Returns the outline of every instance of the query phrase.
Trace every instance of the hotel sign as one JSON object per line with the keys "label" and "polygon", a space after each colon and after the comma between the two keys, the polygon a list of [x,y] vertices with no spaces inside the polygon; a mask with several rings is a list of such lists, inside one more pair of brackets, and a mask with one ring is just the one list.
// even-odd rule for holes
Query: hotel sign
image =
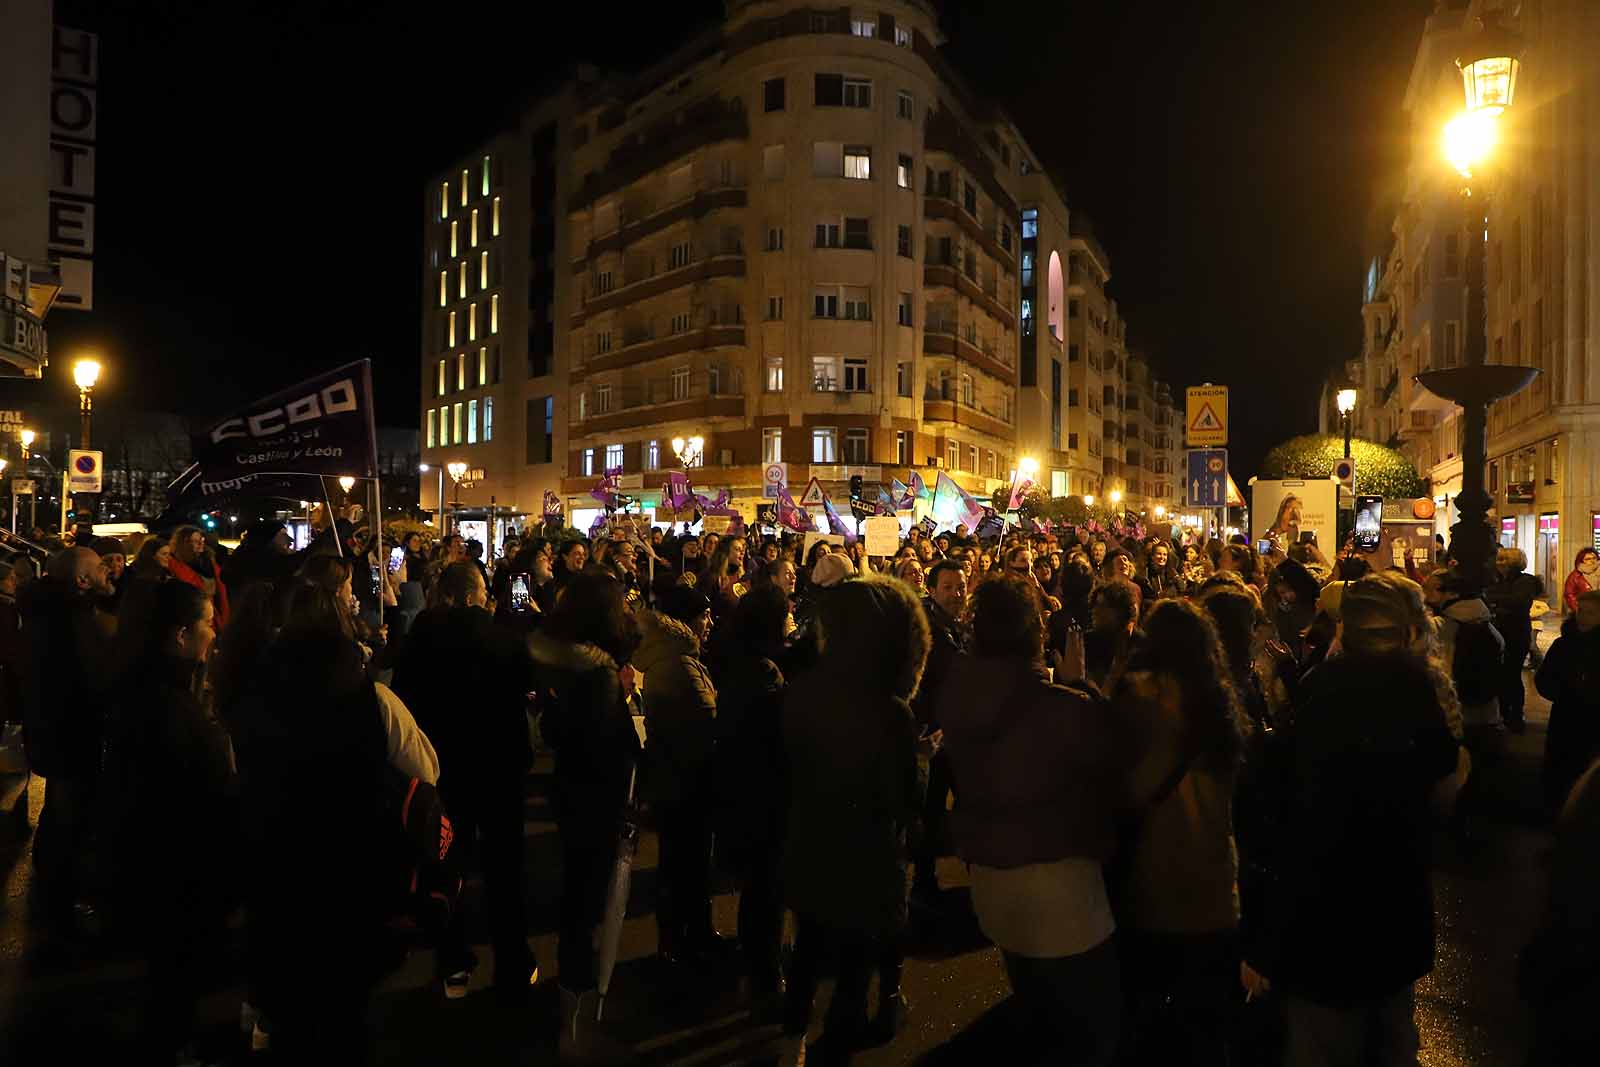
{"label": "hotel sign", "polygon": [[[0,291],[0,360],[9,363],[25,376],[37,378],[48,355],[47,336],[42,320],[32,312],[28,303],[30,276],[29,267],[25,262],[0,252],[0,274],[3,278],[3,287]],[[16,373],[8,368],[6,373]]]}
{"label": "hotel sign", "polygon": [[63,282],[55,306],[80,310],[92,310],[97,123],[99,42],[97,35],[57,25],[53,28],[50,109],[50,181],[48,213],[48,249]]}

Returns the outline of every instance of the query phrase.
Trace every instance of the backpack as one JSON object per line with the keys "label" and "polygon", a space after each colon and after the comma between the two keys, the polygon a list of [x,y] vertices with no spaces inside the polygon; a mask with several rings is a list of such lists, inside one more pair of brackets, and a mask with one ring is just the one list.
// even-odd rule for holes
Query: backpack
{"label": "backpack", "polygon": [[1501,663],[1504,647],[1503,639],[1491,622],[1458,622],[1456,631],[1451,672],[1460,700],[1466,705],[1482,705],[1496,699],[1500,690]]}

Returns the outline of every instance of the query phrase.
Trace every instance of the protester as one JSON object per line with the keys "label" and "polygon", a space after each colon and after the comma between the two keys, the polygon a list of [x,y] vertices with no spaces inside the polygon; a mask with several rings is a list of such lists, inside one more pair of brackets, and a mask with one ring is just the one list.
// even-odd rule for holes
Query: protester
{"label": "protester", "polygon": [[[925,614],[910,591],[894,580],[870,575],[839,584],[821,604],[820,659],[814,669],[790,685],[784,699],[784,739],[791,775],[783,881],[787,902],[796,914],[797,932],[784,1021],[784,1057],[791,1062],[802,1056],[825,945],[837,951],[838,973],[819,1053],[824,1060],[861,1043],[891,1040],[907,1009],[899,987],[906,908],[904,841],[920,802],[916,723],[908,702],[916,692],[930,643]],[[867,1010],[868,979],[875,968],[879,976],[879,1007],[869,1029]],[[846,692],[836,686],[842,677],[852,680]]]}
{"label": "protester", "polygon": [[1595,684],[1595,666],[1600,663],[1600,590],[1589,590],[1578,595],[1575,611],[1567,619],[1534,678],[1539,693],[1552,702],[1542,775],[1546,805],[1552,813],[1560,812],[1576,780],[1600,753],[1600,691]]}
{"label": "protester", "polygon": [[212,601],[218,626],[225,626],[228,619],[228,590],[221,578],[214,554],[207,546],[204,535],[196,526],[181,526],[174,531],[170,539],[171,556],[166,565],[174,578],[201,590]]}
{"label": "protester", "polygon": [[223,581],[231,593],[237,597],[248,585],[261,582],[277,584],[289,580],[299,566],[286,526],[280,521],[262,518],[248,528],[238,549],[228,559],[223,569]]}
{"label": "protester", "polygon": [[1576,554],[1573,569],[1566,578],[1563,589],[1563,603],[1568,616],[1576,615],[1578,599],[1582,594],[1596,588],[1600,581],[1600,555],[1593,547],[1584,547]]}
{"label": "protester", "polygon": [[[958,657],[966,651],[968,642],[965,624],[967,589],[965,574],[956,562],[943,559],[931,569],[928,596],[922,601],[930,632],[930,648],[921,683],[912,704],[920,733],[929,735],[938,731],[937,706],[946,680]],[[924,913],[937,912],[939,897],[936,863],[943,842],[952,778],[948,756],[938,751],[931,757],[920,828],[911,857],[914,869],[912,900]]]}
{"label": "protester", "polygon": [[90,548],[71,548],[52,556],[43,577],[19,591],[18,608],[23,624],[23,717],[28,759],[33,770],[46,779],[45,795],[33,846],[35,899],[41,903],[40,915],[68,930],[80,930],[94,915],[89,882],[100,773],[104,702],[114,679],[109,675],[104,634],[95,620],[95,599],[110,594],[104,563]]}
{"label": "protester", "polygon": [[1123,878],[1116,890],[1127,1006],[1123,1054],[1135,1063],[1227,1064],[1230,1058],[1229,1008],[1237,970],[1235,939],[1239,916],[1231,808],[1247,723],[1216,629],[1203,610],[1185,601],[1162,601],[1145,620],[1144,633],[1114,691],[1116,714],[1137,757],[1123,793],[1127,824]]}
{"label": "protester", "polygon": [[608,576],[571,575],[545,627],[530,638],[530,649],[540,674],[540,733],[555,752],[555,768],[551,804],[562,841],[562,881],[558,960],[561,1005],[560,1054],[563,1059],[606,1055],[608,1043],[599,1031],[593,934],[604,913],[609,878],[640,748],[619,673],[631,660],[639,642],[638,623],[627,610],[623,586]]}
{"label": "protester", "polygon": [[149,1003],[141,1017],[143,1054],[169,1062],[193,1039],[195,1005],[208,982],[216,978],[236,882],[236,846],[239,834],[232,760],[227,733],[202,702],[200,675],[216,635],[212,603],[200,589],[175,581],[159,588],[137,658],[117,686],[115,709],[108,723],[106,785],[114,820],[109,833],[111,881],[120,891],[120,914],[150,966]]}
{"label": "protester", "polygon": [[1342,597],[1341,656],[1330,659],[1309,679],[1297,703],[1287,758],[1292,794],[1285,798],[1281,875],[1273,887],[1261,939],[1249,947],[1243,977],[1253,997],[1273,990],[1286,998],[1289,1065],[1407,1062],[1417,1053],[1413,985],[1433,968],[1433,898],[1429,871],[1433,803],[1449,807],[1463,766],[1425,658],[1415,650],[1419,629],[1413,605],[1421,593],[1404,577],[1382,572],[1351,584]]}
{"label": "protester", "polygon": [[[527,694],[534,690],[533,663],[525,643],[512,631],[496,624],[488,609],[486,592],[479,570],[468,561],[444,569],[434,590],[434,604],[417,616],[398,659],[392,686],[432,743],[440,761],[439,793],[453,824],[458,868],[476,850],[483,871],[494,960],[493,985],[504,994],[521,993],[537,978],[540,969],[528,944],[523,868],[524,784],[532,759],[526,714]],[[447,998],[465,997],[477,962],[467,943],[465,908],[456,908],[436,948],[436,970]]]}
{"label": "protester", "polygon": [[[952,818],[958,852],[971,866],[973,905],[984,933],[1000,947],[1010,982],[1024,1013],[1016,1051],[1030,1060],[1050,1054],[1050,1063],[1111,1064],[1118,1040],[1121,1000],[1118,960],[1112,939],[1115,926],[1101,869],[1113,847],[1116,799],[1126,772],[1113,716],[1105,704],[1083,691],[1050,684],[1044,671],[1043,633],[1030,584],[1016,575],[980,584],[972,596],[974,656],[957,658],[938,698],[946,750],[961,788]],[[1074,638],[1057,677],[1082,677],[1082,638]]]}
{"label": "protester", "polygon": [[1087,679],[1107,692],[1113,688],[1124,670],[1135,639],[1140,612],[1139,591],[1129,580],[1118,578],[1098,587],[1091,596],[1091,628],[1085,636]]}
{"label": "protester", "polygon": [[1544,596],[1543,584],[1537,576],[1527,573],[1527,556],[1521,549],[1506,547],[1498,551],[1495,577],[1485,592],[1494,625],[1504,642],[1504,652],[1500,666],[1500,683],[1498,692],[1501,716],[1508,729],[1515,733],[1523,733],[1526,727],[1524,713],[1525,692],[1523,670],[1533,645],[1532,614],[1534,601]]}

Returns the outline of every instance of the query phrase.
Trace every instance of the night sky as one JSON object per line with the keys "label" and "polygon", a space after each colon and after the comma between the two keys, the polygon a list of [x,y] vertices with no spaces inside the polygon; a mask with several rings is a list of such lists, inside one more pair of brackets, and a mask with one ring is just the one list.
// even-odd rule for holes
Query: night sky
{"label": "night sky", "polygon": [[[382,423],[409,424],[417,411],[421,236],[418,221],[424,179],[471,146],[573,61],[625,68],[650,61],[722,12],[717,0],[609,7],[602,29],[548,23],[548,5],[397,5],[384,0],[255,0],[202,5],[182,0],[56,0],[58,21],[102,34],[95,312],[56,312],[48,321],[53,362],[43,383],[0,383],[0,407],[71,403],[70,358],[95,348],[108,366],[96,403],[209,414],[351,358],[373,357]],[[1358,349],[1361,266],[1375,243],[1374,204],[1404,161],[1400,100],[1429,0],[1360,0],[1339,4],[947,0],[940,4],[950,57],[978,91],[995,98],[1014,116],[1042,164],[1064,181],[1071,211],[1089,215],[1112,260],[1112,287],[1136,343],[1175,387],[1209,380],[1233,386],[1234,474],[1245,476],[1272,442],[1314,428],[1317,383],[1326,370]]]}

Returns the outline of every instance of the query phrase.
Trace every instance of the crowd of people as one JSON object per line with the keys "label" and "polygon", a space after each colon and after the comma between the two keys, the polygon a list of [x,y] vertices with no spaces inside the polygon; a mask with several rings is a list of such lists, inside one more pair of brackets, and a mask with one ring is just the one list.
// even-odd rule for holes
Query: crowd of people
{"label": "crowd of people", "polygon": [[[757,1019],[778,1027],[781,1062],[845,1063],[858,1050],[892,1043],[912,1008],[899,979],[915,931],[949,907],[936,864],[951,852],[969,869],[972,911],[1002,956],[1017,1012],[1016,1061],[1077,1064],[1414,1063],[1414,987],[1435,962],[1430,855],[1437,825],[1470,847],[1494,801],[1508,731],[1520,731],[1538,584],[1517,549],[1504,549],[1481,596],[1451,566],[1391,551],[1322,553],[1313,540],[1262,554],[1243,539],[1016,532],[988,542],[913,526],[893,557],[867,557],[862,542],[618,527],[594,540],[556,529],[508,540],[499,556],[461,538],[384,540],[340,519],[296,552],[282,523],[259,521],[231,554],[193,526],[134,544],[100,539],[0,574],[0,689],[47,790],[34,850],[41,917],[72,931],[102,920],[125,929],[150,966],[145,1052],[178,1057],[191,1041],[196,1000],[217,978],[229,918],[242,908],[247,934],[245,1024],[255,1044],[290,1058],[362,1060],[367,1000],[408,943],[395,932],[402,915],[431,950],[442,996],[467,996],[476,969],[460,887],[470,864],[482,872],[495,994],[517,998],[541,978],[528,938],[527,885],[523,808],[536,746],[554,756],[550,803],[560,833],[559,1046],[564,1060],[622,1056],[600,1020],[596,944],[621,834],[641,820],[658,835],[657,944],[661,963],[684,980],[737,969]],[[1600,825],[1600,591],[1590,549],[1564,588],[1568,618],[1535,677],[1553,706],[1543,785],[1559,830],[1548,908],[1520,978],[1537,1016],[1538,1063],[1583,1063],[1594,1056]],[[739,893],[736,937],[716,930],[711,898],[727,882]],[[818,1033],[813,1006],[829,964],[837,979]]]}

